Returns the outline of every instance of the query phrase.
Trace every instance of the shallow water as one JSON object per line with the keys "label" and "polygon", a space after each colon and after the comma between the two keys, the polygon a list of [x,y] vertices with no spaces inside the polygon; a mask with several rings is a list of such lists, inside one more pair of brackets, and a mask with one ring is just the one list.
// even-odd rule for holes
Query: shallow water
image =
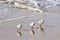
{"label": "shallow water", "polygon": [[[16,26],[17,26],[17,24],[20,24],[20,23],[23,24],[23,28],[22,29],[24,29],[24,30],[29,30],[30,29],[30,24],[32,21],[35,21],[36,25],[34,27],[39,27],[39,25],[38,22],[39,20],[44,19],[45,21],[44,25],[43,25],[43,27],[45,31],[45,34],[44,35],[36,29],[36,28],[35,31],[36,32],[34,36],[31,35],[29,31],[22,31],[23,36],[20,38],[21,40],[60,40],[60,15],[59,12],[58,12],[60,8],[57,8],[56,6],[54,10],[54,7],[53,7],[53,10],[52,10],[52,8],[47,9],[48,11],[47,11],[46,12],[44,11],[44,13],[43,14],[40,14],[35,16],[30,16],[30,15],[35,15],[36,13],[30,10],[23,10],[23,9],[18,9],[14,7],[8,6],[8,4],[3,4],[3,6],[1,7],[2,4],[0,4],[0,21],[9,20],[9,19],[18,18],[19,19],[13,20],[13,21],[9,21],[9,22],[2,22],[0,23],[0,40],[18,40],[17,35],[16,35]],[[22,19],[19,18],[18,17],[22,17],[22,16],[29,16],[29,17],[26,18],[22,18]],[[53,11],[51,12],[51,10]],[[55,10],[56,9],[56,10]],[[54,11],[55,10],[55,11]]]}

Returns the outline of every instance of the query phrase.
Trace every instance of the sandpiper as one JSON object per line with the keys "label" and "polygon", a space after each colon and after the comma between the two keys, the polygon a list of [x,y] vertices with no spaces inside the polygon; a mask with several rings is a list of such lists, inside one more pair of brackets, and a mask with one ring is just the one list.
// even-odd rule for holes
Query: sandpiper
{"label": "sandpiper", "polygon": [[44,29],[40,23],[39,29],[38,30],[44,34]]}
{"label": "sandpiper", "polygon": [[17,36],[20,36],[18,37],[22,36],[21,30],[22,26],[22,24],[18,24],[17,27]]}
{"label": "sandpiper", "polygon": [[17,26],[17,30],[18,32],[21,31],[22,25],[23,24],[18,24]]}
{"label": "sandpiper", "polygon": [[33,22],[30,24],[31,28],[30,32],[33,36],[35,33],[34,29],[35,23],[35,22]]}

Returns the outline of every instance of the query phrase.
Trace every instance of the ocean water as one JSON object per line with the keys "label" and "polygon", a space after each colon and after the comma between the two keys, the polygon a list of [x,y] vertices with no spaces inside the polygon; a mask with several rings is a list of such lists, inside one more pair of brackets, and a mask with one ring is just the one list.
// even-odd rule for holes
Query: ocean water
{"label": "ocean water", "polygon": [[[59,6],[47,8],[48,9],[43,8],[45,9],[41,9],[45,12],[44,13],[37,15],[36,14],[34,11],[25,9],[18,9],[12,6],[5,3],[0,3],[0,40],[60,40],[60,7]],[[16,30],[17,32],[16,27],[18,24],[22,24],[23,25],[22,30],[24,29],[25,30],[30,30],[30,23],[33,21],[35,21],[35,26],[33,27],[37,28],[35,27],[39,27],[39,25],[38,21],[40,21],[42,19],[45,21],[43,25],[44,30],[44,34],[42,34],[42,33],[37,30],[39,29],[35,29],[35,34],[36,35],[32,36],[29,31],[21,31],[23,35],[21,35],[23,36],[18,38],[16,34]],[[10,21],[4,21],[6,20],[12,20]],[[21,17],[25,17],[25,18],[19,18]],[[31,15],[35,15],[36,16],[31,16]],[[28,16],[26,17],[24,16]]]}

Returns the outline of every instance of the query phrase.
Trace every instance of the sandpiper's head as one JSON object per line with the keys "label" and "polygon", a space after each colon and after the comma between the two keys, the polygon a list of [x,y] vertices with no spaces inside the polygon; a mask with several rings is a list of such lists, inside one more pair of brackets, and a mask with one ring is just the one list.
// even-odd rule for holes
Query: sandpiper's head
{"label": "sandpiper's head", "polygon": [[21,28],[22,28],[22,24],[18,24],[17,26],[17,30]]}
{"label": "sandpiper's head", "polygon": [[35,25],[35,24],[34,20],[33,23],[32,21],[30,25],[31,27]]}

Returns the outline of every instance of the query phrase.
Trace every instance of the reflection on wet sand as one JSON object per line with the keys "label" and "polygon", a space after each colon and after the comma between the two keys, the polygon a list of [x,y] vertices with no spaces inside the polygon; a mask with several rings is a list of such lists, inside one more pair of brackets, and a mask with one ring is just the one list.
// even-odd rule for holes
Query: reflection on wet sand
{"label": "reflection on wet sand", "polygon": [[[31,40],[32,38],[33,40],[42,40],[43,39],[43,40],[56,40],[57,39],[57,40],[60,40],[60,31],[59,30],[60,30],[60,27],[59,26],[60,26],[60,19],[59,18],[60,18],[60,16],[57,11],[59,11],[59,8],[57,9],[57,7],[56,7],[56,10],[55,10],[57,14],[54,13],[50,13],[49,12],[47,13],[47,12],[45,12],[43,14],[35,15],[31,13],[35,13],[29,10],[29,12],[28,11],[25,13],[25,11],[24,12],[18,9],[16,9],[14,8],[12,9],[12,8],[9,8],[8,12],[5,10],[0,9],[0,16],[2,16],[2,17],[0,17],[0,20],[3,20],[3,21],[0,21],[0,38],[1,40],[17,40],[16,35],[17,34],[17,36],[20,38],[21,37],[21,40]],[[14,16],[13,18],[11,17],[12,19],[14,18],[16,19],[15,16],[17,17],[20,17],[22,14],[24,17],[23,19],[18,18],[17,20],[14,20],[14,21],[9,21],[7,22],[7,21],[4,21],[6,19],[11,18],[8,16],[7,15],[11,15]],[[35,20],[32,23],[31,20]],[[41,35],[41,33],[44,34],[44,36]],[[43,17],[44,15],[46,15],[46,17]],[[33,37],[31,37],[31,34],[33,35]],[[49,10],[54,11],[52,9]],[[28,17],[26,15],[30,16],[30,17]],[[34,16],[30,16],[30,15],[34,15]],[[3,4],[7,6],[6,4]],[[19,15],[19,16],[16,16],[16,15]],[[30,31],[31,31],[31,34],[30,34]],[[5,11],[6,13],[4,13]],[[40,20],[41,18],[42,20]],[[16,25],[18,26],[16,27]],[[45,30],[44,28],[46,28]],[[5,7],[4,8],[6,9]],[[13,10],[15,10],[13,11]],[[56,10],[58,10],[56,11]],[[16,11],[18,11],[16,12]],[[7,15],[6,14],[7,13]],[[10,13],[8,14],[8,13]],[[18,13],[20,13],[18,14]],[[55,26],[53,27],[53,26]],[[2,4],[1,4],[2,5]],[[7,7],[8,8],[8,7]],[[11,9],[11,10],[10,9]],[[2,11],[1,11],[2,10]],[[12,11],[11,10],[12,10]],[[25,16],[24,15],[25,15]],[[4,17],[3,16],[4,16]],[[40,21],[39,20],[40,20]],[[16,30],[17,29],[17,30]]]}

